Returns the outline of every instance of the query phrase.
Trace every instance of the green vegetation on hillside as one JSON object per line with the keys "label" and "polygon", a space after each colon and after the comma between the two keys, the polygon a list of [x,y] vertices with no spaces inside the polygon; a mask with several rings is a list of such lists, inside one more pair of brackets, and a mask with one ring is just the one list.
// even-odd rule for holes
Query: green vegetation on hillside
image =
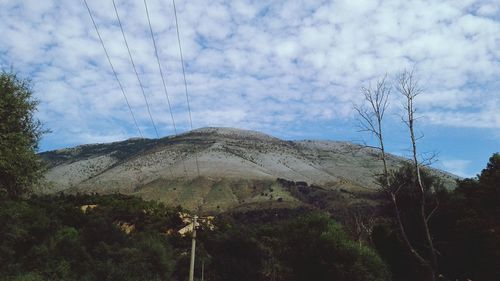
{"label": "green vegetation on hillside", "polygon": [[[157,203],[144,201],[139,198],[120,195],[62,195],[37,197],[21,200],[1,200],[0,222],[0,272],[4,280],[186,280],[191,237],[181,237],[176,231],[184,226],[178,215],[179,209],[173,209]],[[211,280],[310,280],[312,276],[316,280],[389,280],[389,270],[375,252],[350,240],[340,226],[325,215],[305,210],[287,216],[289,210],[268,210],[255,213],[245,213],[254,221],[227,216],[217,219],[215,231],[201,230],[198,245],[198,275],[201,268],[201,262],[206,261],[204,274]],[[281,213],[281,219],[276,221],[276,211]]]}
{"label": "green vegetation on hillside", "polygon": [[157,140],[143,139],[131,139],[126,141],[116,142],[112,144],[93,144],[78,146],[77,148],[46,152],[40,153],[40,155],[49,166],[50,167],[56,166],[66,161],[76,161],[92,157],[96,155],[103,155],[112,154],[113,157],[119,160],[122,160],[132,156],[142,151],[145,151],[151,148],[157,144]]}
{"label": "green vegetation on hillside", "polygon": [[350,239],[343,230],[340,224],[333,221],[323,214],[315,213],[302,213],[289,219],[282,217],[285,211],[281,210],[281,218],[264,224],[258,218],[266,217],[266,211],[249,213],[249,222],[242,217],[230,224],[230,228],[220,230],[215,233],[208,233],[204,236],[206,249],[211,255],[211,269],[208,273],[212,280],[281,280],[285,281],[330,280],[390,280],[390,274],[387,267],[374,251],[367,247],[359,245]]}
{"label": "green vegetation on hillside", "polygon": [[[3,280],[168,280],[174,271],[174,250],[171,245],[175,237],[167,237],[163,233],[170,228],[178,228],[181,222],[175,210],[166,208],[159,204],[143,201],[139,198],[120,196],[78,196],[34,197],[28,200],[2,200],[0,212],[0,270]],[[127,235],[125,226],[132,226],[132,232]]]}

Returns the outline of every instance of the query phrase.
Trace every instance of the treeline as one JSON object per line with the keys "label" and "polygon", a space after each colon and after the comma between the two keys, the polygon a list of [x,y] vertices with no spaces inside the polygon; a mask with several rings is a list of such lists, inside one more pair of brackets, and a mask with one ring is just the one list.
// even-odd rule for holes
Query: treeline
{"label": "treeline", "polygon": [[[176,232],[184,225],[178,214],[181,208],[168,208],[161,204],[123,195],[61,195],[57,196],[35,196],[28,199],[2,199],[0,213],[0,274],[3,280],[186,280],[188,271],[190,246],[190,236],[182,237]],[[226,215],[216,220],[216,229],[212,231],[200,229],[197,250],[196,276],[200,277],[202,268],[206,280],[332,280],[390,280],[390,274],[386,265],[374,251],[351,240],[339,224],[330,219],[327,215],[304,209],[300,212],[289,210],[271,210],[254,213],[263,219],[250,224],[247,220]]]}
{"label": "treeline", "polygon": [[[190,254],[190,236],[182,237],[177,231],[185,226],[179,215],[183,209],[167,207],[162,204],[124,195],[61,195],[54,196],[33,196],[25,199],[4,197],[0,200],[0,274],[4,280],[187,280]],[[386,280],[409,281],[426,280],[421,265],[405,252],[389,203],[382,203],[375,222],[361,240],[346,224],[347,231],[327,214],[310,208],[258,210],[221,214],[216,217],[214,230],[199,227],[195,276],[199,279],[203,275],[205,280],[274,280],[278,281],[335,280]],[[431,176],[423,170],[422,179],[426,188],[426,212],[438,258],[440,280],[497,280],[500,273],[500,154],[496,153],[490,158],[486,167],[477,178],[459,180],[456,190],[448,190],[442,187],[438,178]],[[391,174],[391,183],[404,188],[398,194],[403,218],[411,240],[417,245],[423,245],[418,234],[420,226],[412,187],[413,181],[411,167],[404,166]]]}
{"label": "treeline", "polygon": [[[500,276],[500,154],[495,153],[477,178],[458,180],[456,190],[448,190],[442,187],[438,178],[422,173],[423,181],[426,188],[426,213],[428,222],[438,258],[439,280],[479,280],[496,281]],[[380,219],[373,229],[370,236],[373,246],[382,257],[389,264],[394,280],[403,281],[427,280],[422,275],[422,265],[417,262],[406,252],[397,228],[392,208],[388,202],[383,209],[383,216],[387,219]],[[408,231],[409,239],[416,245],[425,246],[419,233],[422,226],[418,218],[418,204],[413,186],[415,182],[410,167],[406,166],[393,173],[390,180],[394,185],[403,187],[398,194],[398,200],[405,227]]]}
{"label": "treeline", "polygon": [[[167,237],[163,232],[170,228],[178,228],[181,222],[175,210],[167,208],[159,204],[144,201],[138,198],[116,195],[104,196],[72,195],[62,196],[37,196],[24,200],[2,200],[0,212],[0,274],[3,280],[167,280],[172,274],[175,264],[174,237]],[[132,228],[128,235],[126,227]]]}
{"label": "treeline", "polygon": [[457,189],[453,192],[441,192],[436,195],[440,203],[438,210],[435,215],[430,221],[431,227],[439,251],[440,269],[445,276],[449,276],[450,280],[470,278],[472,280],[499,280],[500,274],[500,154],[496,153],[490,158],[486,167],[476,179],[466,179],[459,181]]}

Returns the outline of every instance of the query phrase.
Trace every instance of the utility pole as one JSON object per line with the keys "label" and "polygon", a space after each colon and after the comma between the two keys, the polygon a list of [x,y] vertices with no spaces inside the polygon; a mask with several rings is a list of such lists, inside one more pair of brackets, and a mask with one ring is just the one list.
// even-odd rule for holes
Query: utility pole
{"label": "utility pole", "polygon": [[[214,230],[215,226],[212,223],[214,216],[198,217],[197,215],[191,216],[188,214],[182,213],[178,213],[183,222],[188,224],[177,232],[184,237],[191,233],[192,237],[192,243],[190,264],[189,275],[189,281],[194,281],[195,253],[196,255],[196,237],[197,233],[196,233],[198,225],[198,220],[200,220],[200,223],[203,224],[203,227],[208,230]],[[202,259],[202,281],[204,280],[204,259]]]}
{"label": "utility pole", "polygon": [[189,281],[194,281],[194,274],[195,256],[196,238],[196,230],[197,218],[199,218],[195,215],[193,218],[193,224],[192,239],[191,258],[190,264]]}
{"label": "utility pole", "polygon": [[202,270],[201,277],[201,281],[204,281],[204,259],[202,259]]}

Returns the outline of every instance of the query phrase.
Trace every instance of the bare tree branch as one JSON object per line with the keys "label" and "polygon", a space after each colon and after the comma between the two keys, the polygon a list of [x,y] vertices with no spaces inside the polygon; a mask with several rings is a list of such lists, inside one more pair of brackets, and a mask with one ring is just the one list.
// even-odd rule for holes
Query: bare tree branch
{"label": "bare tree branch", "polygon": [[[422,91],[414,77],[413,70],[411,72],[405,71],[400,73],[396,80],[396,90],[405,97],[405,102],[403,106],[406,115],[400,117],[409,129],[411,138],[413,160],[412,162],[417,176],[421,197],[421,212],[425,227],[425,241],[431,250],[431,260],[427,260],[428,254],[424,255],[418,252],[410,240],[407,234],[402,220],[400,208],[398,204],[398,194],[404,185],[404,182],[395,187],[395,183],[391,183],[387,162],[387,158],[384,145],[384,137],[382,127],[383,118],[389,104],[390,87],[387,86],[386,79],[387,75],[382,79],[378,81],[375,87],[361,88],[366,106],[354,108],[359,116],[358,120],[360,125],[361,131],[367,132],[376,137],[383,164],[383,171],[380,184],[381,190],[387,194],[392,203],[399,232],[406,250],[416,261],[430,269],[431,274],[435,280],[436,267],[434,247],[431,240],[425,215],[424,202],[424,189],[422,183],[419,167],[420,164],[417,158],[416,139],[414,132],[415,113],[414,100]],[[357,221],[358,230],[363,227],[361,222]]]}
{"label": "bare tree branch", "polygon": [[[432,276],[435,281],[437,269],[437,259],[435,250],[430,233],[428,222],[428,218],[425,213],[425,188],[423,184],[418,157],[417,148],[416,144],[418,139],[415,135],[415,123],[416,119],[415,115],[416,109],[414,103],[416,97],[422,93],[422,89],[420,88],[417,80],[414,76],[414,68],[410,71],[403,71],[398,75],[396,88],[399,93],[404,97],[405,101],[404,107],[406,114],[404,121],[409,131],[412,150],[413,169],[416,177],[416,184],[418,188],[419,200],[419,218],[422,223],[422,232],[428,251],[427,255],[429,259],[426,263],[432,272]],[[434,209],[431,213],[431,216],[434,212]]]}
{"label": "bare tree branch", "polygon": [[422,154],[420,156],[420,164],[423,166],[429,166],[437,162],[438,161],[439,153],[434,151],[434,152]]}
{"label": "bare tree branch", "polygon": [[436,204],[435,206],[428,215],[425,221],[427,222],[425,223],[428,223],[432,216],[439,207],[439,201],[436,197]]}

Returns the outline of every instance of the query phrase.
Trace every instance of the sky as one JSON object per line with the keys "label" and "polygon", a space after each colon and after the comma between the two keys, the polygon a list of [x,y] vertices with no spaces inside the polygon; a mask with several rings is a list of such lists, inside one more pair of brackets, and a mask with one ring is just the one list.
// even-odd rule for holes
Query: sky
{"label": "sky", "polygon": [[[423,91],[415,101],[418,116],[416,129],[419,136],[418,149],[422,157],[436,152],[438,161],[432,166],[466,177],[478,175],[493,153],[500,151],[500,13],[500,0],[415,0],[249,1],[177,0],[176,4],[193,128],[220,126],[256,130],[289,140],[314,139],[373,143],[373,138],[358,131],[355,107],[362,104],[361,88],[371,86],[386,75],[390,86],[399,72],[412,69]],[[0,0],[0,68],[14,71],[22,77],[31,79],[35,96],[40,102],[36,115],[51,132],[43,137],[40,144],[41,151],[92,143],[117,141],[140,136],[124,97],[110,67],[83,0]],[[160,137],[174,134],[170,112],[156,59],[143,0],[115,0],[126,38]],[[146,0],[172,110],[178,133],[189,131],[190,127],[172,0]],[[118,24],[112,0],[87,0],[107,50],[143,135],[155,139],[156,134]],[[402,97],[393,89],[384,123],[387,151],[402,156],[410,156],[408,131],[401,121]]]}

